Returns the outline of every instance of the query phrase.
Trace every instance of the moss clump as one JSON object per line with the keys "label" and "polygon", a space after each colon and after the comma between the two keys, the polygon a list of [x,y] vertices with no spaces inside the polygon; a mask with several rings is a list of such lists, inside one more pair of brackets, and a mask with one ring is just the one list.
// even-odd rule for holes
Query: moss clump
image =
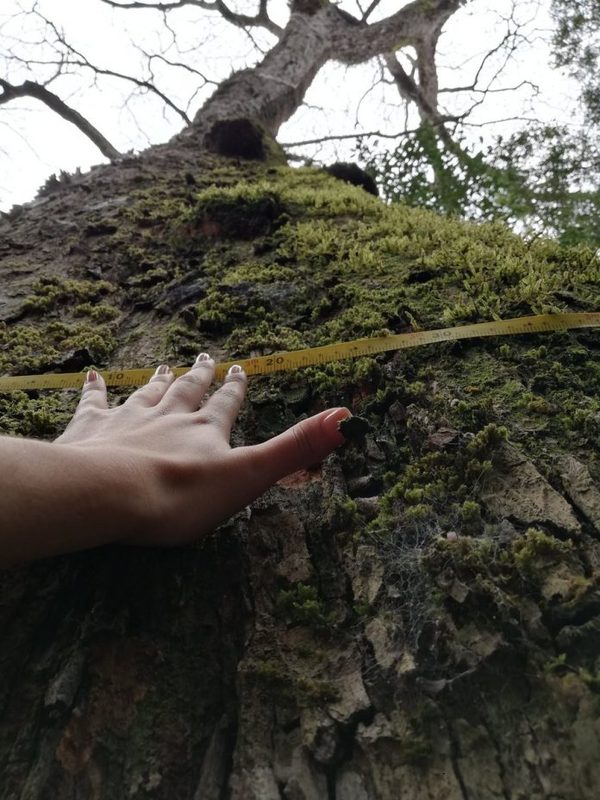
{"label": "moss clump", "polygon": [[566,653],[562,653],[557,656],[550,659],[544,664],[543,669],[545,673],[550,675],[559,674],[557,675],[563,674],[568,668],[566,661]]}
{"label": "moss clump", "polygon": [[196,316],[201,329],[217,331],[230,330],[235,323],[237,318],[238,323],[240,317],[245,317],[247,310],[245,306],[240,305],[235,298],[214,290],[208,294],[206,298],[199,302],[196,306]]}
{"label": "moss clump", "polygon": [[[271,321],[267,318],[257,320],[251,324],[242,324],[238,326],[229,335],[225,341],[225,346],[232,356],[264,355],[279,351],[300,349],[306,346],[302,334],[288,326],[274,323],[271,316]],[[258,312],[258,316],[263,313],[268,317],[264,309]]]}
{"label": "moss clump", "polygon": [[470,583],[475,576],[480,573],[489,575],[505,573],[513,568],[510,550],[496,544],[491,539],[464,537],[460,537],[455,541],[439,538],[432,541],[430,545],[423,553],[424,563],[433,575],[450,565],[458,577]]}
{"label": "moss clump", "polygon": [[33,295],[24,300],[23,309],[32,312],[47,312],[60,306],[64,306],[79,302],[81,308],[83,303],[85,308],[91,307],[91,303],[115,291],[117,286],[105,280],[91,281],[64,279],[56,276],[42,277],[32,284]]}
{"label": "moss clump", "polygon": [[0,394],[0,429],[2,433],[43,438],[54,438],[62,432],[72,417],[79,399],[79,391],[70,392],[52,392],[42,393],[38,396],[31,397],[24,392],[15,392],[5,395]]}
{"label": "moss clump", "polygon": [[461,528],[467,533],[472,534],[482,533],[483,528],[483,523],[481,513],[482,510],[480,504],[471,500],[465,500],[460,509]]}
{"label": "moss clump", "polygon": [[467,446],[467,452],[479,460],[483,459],[487,456],[503,442],[507,439],[508,432],[506,427],[491,423],[487,425],[470,440]]}
{"label": "moss clump", "polygon": [[513,542],[512,548],[515,564],[522,573],[529,576],[539,576],[551,565],[571,555],[573,551],[573,545],[571,541],[563,541],[549,535],[543,531],[535,528],[530,528],[520,537]]}
{"label": "moss clump", "polygon": [[34,326],[20,324],[9,326],[0,321],[0,371],[12,374],[25,373],[30,374],[51,369],[58,369],[65,358],[70,358],[69,354],[75,351],[81,352],[84,359],[90,363],[82,364],[80,369],[95,364],[105,364],[118,345],[114,327],[110,325],[69,324],[58,321],[53,321],[44,325]]}
{"label": "moss clump", "polygon": [[419,504],[423,500],[424,494],[424,490],[419,487],[414,487],[405,490],[404,494],[404,498],[405,502],[409,505],[415,505]]}
{"label": "moss clump", "polygon": [[244,674],[261,683],[268,689],[270,696],[285,704],[292,703],[300,707],[322,707],[338,701],[340,697],[339,690],[333,681],[312,678],[302,675],[297,675],[281,661],[273,659],[252,659],[243,663],[241,668]]}
{"label": "moss clump", "polygon": [[358,509],[356,501],[346,495],[334,495],[327,508],[326,517],[333,528],[337,529],[345,529],[354,525],[358,519]]}
{"label": "moss clump", "polygon": [[327,613],[324,602],[319,598],[316,587],[302,583],[298,583],[288,590],[279,591],[276,601],[276,610],[291,624],[298,624],[321,629],[329,628],[334,622],[333,615]]}
{"label": "moss clump", "polygon": [[394,534],[397,529],[423,529],[423,523],[432,522],[428,529],[433,536],[437,530],[458,530],[466,534],[479,534],[483,528],[482,509],[474,498],[476,488],[492,468],[491,455],[506,438],[507,430],[490,423],[476,434],[456,440],[451,449],[431,452],[428,447],[424,433],[419,431],[418,420],[414,421],[412,438],[414,448],[421,450],[420,454],[415,453],[393,485],[380,498],[380,514],[368,525],[371,532]]}
{"label": "moss clump", "polygon": [[[523,645],[523,615],[528,615],[536,605],[546,625],[559,629],[580,613],[588,614],[596,599],[596,582],[581,575],[581,561],[572,542],[561,540],[540,529],[530,529],[510,540],[490,537],[460,537],[454,540],[438,537],[425,544],[422,554],[422,564],[433,585],[438,587],[438,593],[432,592],[432,601],[437,603],[437,616],[444,609],[452,615],[456,624],[475,623],[480,630],[501,631],[506,640],[521,649]],[[545,672],[560,671],[564,659],[538,665]]]}
{"label": "moss clump", "polygon": [[[128,282],[129,286],[136,288],[146,288],[167,281],[170,277],[169,271],[163,267],[153,267],[155,268],[146,269],[145,271],[130,278]],[[137,256],[141,256],[143,260],[146,254],[138,248],[135,254]]]}
{"label": "moss clump", "polygon": [[179,245],[185,246],[188,241],[198,237],[219,238],[250,239],[270,233],[283,223],[282,217],[286,210],[280,194],[263,182],[253,185],[242,182],[233,187],[211,187],[197,194],[192,207],[179,216],[173,233]]}
{"label": "moss clump", "polygon": [[183,196],[158,183],[151,189],[144,190],[134,193],[132,198],[133,202],[124,209],[122,215],[124,220],[132,223],[139,228],[154,228],[170,225],[172,221],[186,212],[189,201],[189,191]]}
{"label": "moss clump", "polygon": [[94,304],[88,302],[74,306],[73,311],[73,316],[89,316],[90,318],[99,322],[104,322],[116,319],[121,315],[120,309],[112,305],[104,303]]}
{"label": "moss clump", "polygon": [[296,681],[296,688],[297,698],[300,705],[321,707],[337,702],[340,698],[340,692],[338,688],[332,681],[324,680],[319,680],[302,677]]}
{"label": "moss clump", "polygon": [[584,668],[581,668],[577,671],[580,677],[588,688],[596,694],[600,694],[600,671],[594,672]]}
{"label": "moss clump", "polygon": [[484,573],[496,577],[503,575],[504,579],[519,583],[521,577],[539,584],[544,578],[549,568],[560,562],[571,563],[575,554],[573,543],[569,541],[563,541],[539,529],[530,528],[523,534],[511,540],[502,542],[488,538],[459,537],[455,542],[440,538],[433,541],[425,554],[425,562],[435,572],[451,565],[461,579],[471,581],[477,573]]}
{"label": "moss clump", "polygon": [[268,284],[277,282],[294,280],[296,276],[295,272],[292,268],[283,266],[279,264],[267,264],[256,262],[243,263],[235,267],[227,272],[222,281],[224,285],[236,285],[242,283],[248,282],[253,285],[260,284]]}
{"label": "moss clump", "polygon": [[210,332],[229,332],[237,325],[242,325],[252,319],[253,324],[268,321],[274,322],[274,316],[262,305],[254,304],[240,296],[228,292],[220,286],[208,292],[207,296],[196,305],[195,312],[199,330]]}
{"label": "moss clump", "polygon": [[399,753],[401,763],[423,767],[427,765],[434,757],[435,753],[432,741],[422,736],[416,735],[412,735],[403,739],[400,746]]}
{"label": "moss clump", "polygon": [[270,683],[287,683],[289,679],[288,673],[283,663],[273,659],[257,659],[243,663],[243,669],[245,673],[251,674],[264,681]]}

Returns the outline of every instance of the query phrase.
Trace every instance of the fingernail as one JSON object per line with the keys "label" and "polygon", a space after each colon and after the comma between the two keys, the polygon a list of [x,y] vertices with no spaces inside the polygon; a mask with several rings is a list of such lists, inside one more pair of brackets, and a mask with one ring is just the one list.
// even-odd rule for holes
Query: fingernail
{"label": "fingernail", "polygon": [[196,359],[192,368],[193,368],[208,361],[212,360],[210,355],[207,353],[203,352],[198,355]]}
{"label": "fingernail", "polygon": [[97,372],[94,370],[89,370],[86,374],[85,383],[91,383],[97,380],[98,376]]}
{"label": "fingernail", "polygon": [[339,422],[343,420],[348,419],[353,416],[351,412],[345,407],[341,407],[331,411],[325,418],[324,417],[325,421],[335,418]]}
{"label": "fingernail", "polygon": [[239,365],[237,364],[233,364],[229,369],[227,375],[233,375],[240,374],[244,373],[244,372],[243,368]]}
{"label": "fingernail", "polygon": [[166,364],[161,364],[156,370],[154,374],[155,376],[167,374],[169,371],[170,373],[170,367]]}

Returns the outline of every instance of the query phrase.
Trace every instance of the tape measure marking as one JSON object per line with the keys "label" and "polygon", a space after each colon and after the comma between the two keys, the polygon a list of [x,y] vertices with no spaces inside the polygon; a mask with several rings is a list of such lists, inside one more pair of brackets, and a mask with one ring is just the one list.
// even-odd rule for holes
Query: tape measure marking
{"label": "tape measure marking", "polygon": [[[600,326],[600,312],[551,314],[472,324],[450,328],[421,331],[368,338],[291,351],[284,351],[267,356],[223,362],[216,365],[216,379],[221,381],[232,364],[236,363],[242,366],[248,375],[266,374],[297,369],[303,367],[394,350],[416,347],[437,342],[454,341],[471,338],[544,332]],[[0,377],[0,393],[28,389],[58,389],[81,388],[84,378],[84,372]],[[102,372],[107,386],[141,386],[154,375],[154,368],[144,369],[127,369]],[[177,378],[188,371],[189,367],[173,368],[174,373]]]}

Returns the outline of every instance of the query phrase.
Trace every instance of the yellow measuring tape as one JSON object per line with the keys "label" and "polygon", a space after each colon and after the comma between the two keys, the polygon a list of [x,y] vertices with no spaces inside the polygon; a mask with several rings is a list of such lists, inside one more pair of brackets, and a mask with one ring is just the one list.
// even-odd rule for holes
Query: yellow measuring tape
{"label": "yellow measuring tape", "polygon": [[[284,371],[356,357],[374,355],[382,352],[419,346],[437,342],[454,341],[471,338],[545,332],[600,326],[600,312],[587,313],[570,313],[532,316],[439,329],[368,338],[291,351],[285,351],[266,356],[225,362],[216,365],[216,379],[222,379],[231,365],[237,363],[250,375],[265,374]],[[84,373],[69,373],[0,377],[0,393],[28,389],[59,389],[80,388],[84,379]],[[138,386],[147,382],[154,373],[154,368],[142,369],[129,369],[101,372],[108,386]],[[172,369],[176,378],[188,371],[189,366]]]}

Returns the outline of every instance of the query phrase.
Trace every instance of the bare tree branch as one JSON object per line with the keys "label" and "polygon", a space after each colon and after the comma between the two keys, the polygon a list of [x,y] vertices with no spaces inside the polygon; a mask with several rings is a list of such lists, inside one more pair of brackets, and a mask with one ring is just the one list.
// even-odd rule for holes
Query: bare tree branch
{"label": "bare tree branch", "polygon": [[174,0],[170,2],[147,3],[136,0],[125,3],[116,2],[116,0],[100,0],[105,4],[115,8],[124,9],[153,9],[163,12],[170,11],[187,6],[194,6],[204,10],[217,12],[227,21],[235,26],[243,28],[254,27],[262,27],[278,37],[282,32],[282,28],[270,19],[268,15],[266,0],[260,0],[258,13],[253,16],[234,12],[221,0],[215,0],[211,3],[206,0]]}
{"label": "bare tree branch", "polygon": [[381,0],[372,0],[372,1],[366,10],[362,14],[361,21],[366,22],[370,16],[377,7],[380,4]]}
{"label": "bare tree branch", "polygon": [[363,132],[351,134],[328,135],[321,137],[295,142],[284,142],[280,145],[285,148],[297,147],[314,144],[319,144],[328,141],[338,140],[357,139],[373,137],[377,137],[387,139],[396,139],[404,136],[408,136],[416,133],[418,129],[411,130],[403,130],[396,133],[387,133],[380,131],[375,131]]}
{"label": "bare tree branch", "polygon": [[56,95],[40,84],[30,81],[26,81],[20,85],[16,86],[9,83],[3,79],[0,79],[0,87],[3,91],[0,95],[0,105],[5,104],[17,98],[28,96],[39,100],[67,121],[73,124],[96,145],[105,157],[112,160],[118,159],[120,155],[119,151],[84,117],[77,111],[69,106]]}
{"label": "bare tree branch", "polygon": [[442,115],[438,110],[437,106],[432,104],[427,96],[426,97],[421,88],[414,78],[408,75],[394,54],[386,54],[385,59],[386,65],[393,77],[400,94],[406,99],[415,103],[419,112],[421,119],[426,120],[435,127],[441,128],[444,122],[453,121],[457,118],[452,115]]}
{"label": "bare tree branch", "polygon": [[77,59],[69,58],[69,64],[90,69],[98,75],[103,75],[117,78],[132,83],[140,89],[156,94],[163,102],[180,116],[186,124],[190,124],[190,119],[184,111],[176,106],[173,101],[157,88],[154,84],[147,80],[139,79],[132,76],[109,69],[99,67],[93,64],[79,51],[68,43],[65,39],[63,33],[59,31],[52,21],[43,18],[55,33],[58,42],[66,48],[69,52],[77,57]]}

